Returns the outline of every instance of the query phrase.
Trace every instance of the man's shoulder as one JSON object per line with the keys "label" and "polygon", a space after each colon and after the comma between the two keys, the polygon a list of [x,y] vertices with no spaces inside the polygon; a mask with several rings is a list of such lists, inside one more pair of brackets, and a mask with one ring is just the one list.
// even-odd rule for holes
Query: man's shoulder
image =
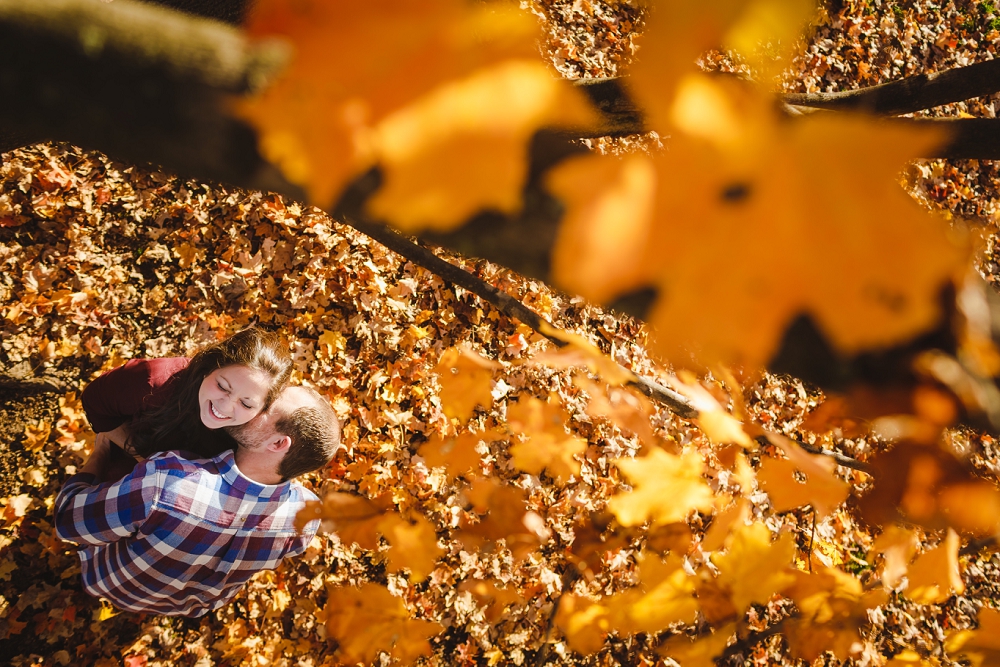
{"label": "man's shoulder", "polygon": [[200,458],[196,453],[183,450],[169,450],[156,453],[147,459],[147,464],[153,466],[154,471],[159,474],[162,486],[167,487],[175,487],[179,485],[191,487],[207,484],[217,488],[219,479],[225,474],[224,461],[220,461],[221,457],[213,459]]}
{"label": "man's shoulder", "polygon": [[304,503],[308,501],[318,501],[319,497],[311,490],[307,488],[299,482],[292,480],[290,483],[290,490],[289,499],[291,502]]}

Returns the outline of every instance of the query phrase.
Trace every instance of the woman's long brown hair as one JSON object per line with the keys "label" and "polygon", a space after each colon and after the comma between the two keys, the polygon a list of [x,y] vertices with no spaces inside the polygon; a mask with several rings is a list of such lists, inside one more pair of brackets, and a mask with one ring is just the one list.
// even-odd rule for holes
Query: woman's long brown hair
{"label": "woman's long brown hair", "polygon": [[272,381],[262,411],[267,409],[287,383],[292,369],[292,363],[289,353],[276,334],[254,327],[249,327],[220,342],[208,346],[197,353],[186,368],[170,378],[168,399],[162,406],[139,415],[130,425],[131,436],[129,444],[141,456],[148,457],[157,452],[179,449],[193,452],[203,457],[212,457],[237,445],[234,439],[223,429],[209,429],[201,422],[198,395],[203,380],[215,370],[234,365],[242,365],[267,374]]}

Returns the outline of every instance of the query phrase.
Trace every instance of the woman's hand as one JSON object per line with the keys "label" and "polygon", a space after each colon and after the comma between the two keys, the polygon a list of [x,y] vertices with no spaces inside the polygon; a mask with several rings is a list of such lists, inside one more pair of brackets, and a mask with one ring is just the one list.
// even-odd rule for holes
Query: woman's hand
{"label": "woman's hand", "polygon": [[110,446],[112,441],[107,437],[109,432],[97,434],[92,452],[87,460],[78,472],[90,473],[96,475],[100,480],[108,466],[111,456]]}

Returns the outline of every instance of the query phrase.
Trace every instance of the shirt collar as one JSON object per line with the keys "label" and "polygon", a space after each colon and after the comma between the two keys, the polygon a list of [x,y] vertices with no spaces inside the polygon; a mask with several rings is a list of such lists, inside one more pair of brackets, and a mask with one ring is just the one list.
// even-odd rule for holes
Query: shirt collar
{"label": "shirt collar", "polygon": [[261,498],[273,499],[287,494],[292,486],[290,481],[270,485],[257,482],[244,475],[239,469],[235,461],[234,450],[227,450],[215,459],[218,463],[220,473],[225,481],[236,491]]}

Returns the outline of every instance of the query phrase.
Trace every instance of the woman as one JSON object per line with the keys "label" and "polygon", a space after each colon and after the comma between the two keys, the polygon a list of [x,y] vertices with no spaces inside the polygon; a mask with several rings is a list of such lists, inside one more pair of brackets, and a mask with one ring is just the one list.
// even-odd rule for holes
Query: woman
{"label": "woman", "polygon": [[161,451],[186,450],[204,458],[213,457],[237,445],[223,427],[243,425],[268,408],[287,383],[293,366],[290,355],[277,335],[251,326],[201,350],[190,359],[179,357],[133,360],[100,376],[87,386],[81,397],[85,412],[98,438],[106,438],[134,456],[144,458]]}

